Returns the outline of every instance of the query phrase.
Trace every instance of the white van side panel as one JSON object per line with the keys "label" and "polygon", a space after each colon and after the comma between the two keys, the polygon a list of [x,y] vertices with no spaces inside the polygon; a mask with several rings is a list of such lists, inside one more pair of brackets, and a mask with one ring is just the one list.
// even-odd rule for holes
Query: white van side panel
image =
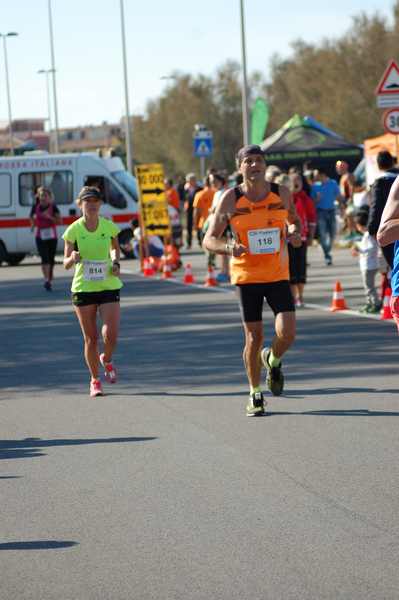
{"label": "white van side panel", "polygon": [[[36,245],[34,235],[28,223],[32,206],[34,185],[44,185],[52,190],[61,216],[63,220],[69,216],[70,210],[76,208],[73,202],[74,198],[74,181],[76,177],[76,158],[66,157],[62,159],[47,159],[27,161],[26,167],[19,169],[15,173],[17,189],[17,215],[23,218],[25,222],[24,226],[19,226],[17,230],[17,251],[25,253],[36,252]],[[58,229],[58,235],[61,236],[66,226],[61,225]],[[62,249],[62,239],[58,244],[58,250]]]}
{"label": "white van side panel", "polygon": [[[131,220],[137,216],[137,204],[112,176],[104,160],[88,153],[84,154],[29,156],[0,159],[0,240],[5,244],[7,252],[36,253],[35,237],[30,228],[30,215],[33,198],[33,184],[45,185],[53,189],[62,219],[62,225],[56,227],[59,239],[58,252],[63,250],[62,234],[68,225],[81,215],[75,200],[87,176],[98,176],[110,181],[119,194],[126,199],[126,206],[122,208],[105,204],[100,212],[118,224],[121,229],[129,228]],[[59,201],[63,194],[68,203]]]}
{"label": "white van side panel", "polygon": [[6,221],[2,222],[2,216],[15,219],[16,215],[16,198],[15,183],[11,172],[0,170],[0,240],[9,252],[17,252],[17,237],[15,234],[14,228],[6,227],[7,223]]}

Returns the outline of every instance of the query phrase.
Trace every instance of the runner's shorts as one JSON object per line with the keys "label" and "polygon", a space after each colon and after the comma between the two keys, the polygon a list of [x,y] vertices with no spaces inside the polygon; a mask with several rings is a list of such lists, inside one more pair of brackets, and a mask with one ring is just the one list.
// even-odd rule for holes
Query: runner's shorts
{"label": "runner's shorts", "polygon": [[295,307],[288,280],[274,282],[268,283],[239,284],[237,287],[240,303],[242,318],[244,322],[254,322],[262,320],[262,315],[264,298],[275,315],[284,312],[295,312]]}
{"label": "runner's shorts", "polygon": [[72,304],[79,307],[83,306],[96,305],[98,306],[107,303],[120,302],[120,289],[116,290],[107,290],[96,292],[72,292]]}

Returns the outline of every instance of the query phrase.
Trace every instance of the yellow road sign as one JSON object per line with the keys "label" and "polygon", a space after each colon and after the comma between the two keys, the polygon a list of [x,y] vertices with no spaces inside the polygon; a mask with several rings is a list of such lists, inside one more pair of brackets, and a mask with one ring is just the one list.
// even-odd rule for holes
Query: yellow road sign
{"label": "yellow road sign", "polygon": [[144,235],[156,235],[163,236],[171,234],[171,228],[167,202],[164,184],[164,173],[162,164],[152,163],[154,164],[143,164],[136,167],[136,174],[139,186],[139,195]]}

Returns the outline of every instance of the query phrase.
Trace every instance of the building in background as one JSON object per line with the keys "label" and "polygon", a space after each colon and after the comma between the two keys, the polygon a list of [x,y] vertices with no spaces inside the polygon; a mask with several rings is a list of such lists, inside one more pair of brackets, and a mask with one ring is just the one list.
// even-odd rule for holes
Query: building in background
{"label": "building in background", "polygon": [[115,147],[120,146],[123,142],[123,132],[121,124],[110,124],[104,122],[100,125],[91,125],[79,127],[65,128],[59,130],[59,146],[61,152],[77,152],[103,150],[107,150],[111,147]]}
{"label": "building in background", "polygon": [[[13,143],[16,154],[21,154],[25,151],[32,150],[39,150],[48,151],[50,138],[49,132],[45,131],[45,127],[46,119],[38,118],[33,118],[29,119],[16,119],[12,120]],[[0,121],[0,155],[5,155],[10,154],[9,121]]]}
{"label": "building in background", "polygon": [[[100,125],[93,125],[65,128],[59,129],[59,144],[60,152],[79,152],[105,150],[123,145],[124,136],[122,123],[110,124],[104,122]],[[22,154],[26,151],[32,151],[37,150],[51,152],[53,147],[51,141],[53,133],[45,130],[46,119],[14,119],[12,123],[13,139],[15,154]],[[10,155],[9,121],[0,121],[0,155]]]}

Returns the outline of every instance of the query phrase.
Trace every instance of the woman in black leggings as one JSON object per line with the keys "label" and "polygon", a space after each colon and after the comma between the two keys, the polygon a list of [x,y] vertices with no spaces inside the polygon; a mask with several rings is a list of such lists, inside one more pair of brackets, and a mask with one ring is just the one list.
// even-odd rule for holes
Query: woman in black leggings
{"label": "woman in black leggings", "polygon": [[32,232],[35,229],[35,237],[37,249],[41,259],[41,263],[44,280],[44,288],[48,291],[52,290],[53,271],[57,246],[57,230],[56,225],[61,223],[60,213],[53,201],[53,195],[50,189],[43,187],[39,187],[37,191],[37,202],[32,208],[30,215]]}

